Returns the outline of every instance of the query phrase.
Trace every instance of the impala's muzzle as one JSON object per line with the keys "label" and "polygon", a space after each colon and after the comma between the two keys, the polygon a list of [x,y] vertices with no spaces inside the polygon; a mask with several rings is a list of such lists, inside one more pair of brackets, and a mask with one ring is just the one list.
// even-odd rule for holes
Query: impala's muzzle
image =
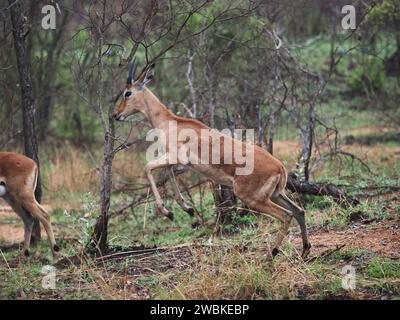
{"label": "impala's muzzle", "polygon": [[118,112],[114,114],[114,119],[117,121],[124,121],[126,117],[125,116],[123,113],[118,113]]}

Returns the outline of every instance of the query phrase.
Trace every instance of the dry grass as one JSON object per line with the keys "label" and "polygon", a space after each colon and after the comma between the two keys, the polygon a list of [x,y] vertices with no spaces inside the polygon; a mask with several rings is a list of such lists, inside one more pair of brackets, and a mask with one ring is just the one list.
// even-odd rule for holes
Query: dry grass
{"label": "dry grass", "polygon": [[89,192],[96,192],[98,188],[98,169],[97,164],[100,163],[91,157],[93,156],[83,151],[67,144],[67,145],[59,149],[55,148],[50,161],[45,162],[42,166],[44,179],[46,200],[57,198],[58,195],[63,194],[73,195],[74,194],[83,194]]}
{"label": "dry grass", "polygon": [[174,278],[155,295],[156,298],[167,299],[175,298],[180,299],[231,299],[293,299],[299,296],[299,288],[303,288],[316,280],[314,276],[305,269],[302,265],[290,259],[282,258],[273,262],[269,261],[268,254],[260,248],[250,253],[241,252],[234,248],[225,253],[215,250],[208,252],[201,250],[193,251],[194,259],[193,265],[178,276]]}
{"label": "dry grass", "polygon": [[[67,144],[61,148],[55,148],[51,158],[42,164],[42,170],[44,182],[44,188],[45,202],[52,202],[53,207],[65,207],[66,202],[68,208],[80,209],[74,204],[84,194],[90,193],[94,195],[98,193],[99,186],[100,168],[102,161],[102,154],[101,150],[92,153],[88,150],[84,151]],[[114,187],[118,188],[127,184],[133,183],[141,176],[143,165],[139,159],[141,155],[136,154],[132,151],[120,152],[116,157],[114,163]]]}

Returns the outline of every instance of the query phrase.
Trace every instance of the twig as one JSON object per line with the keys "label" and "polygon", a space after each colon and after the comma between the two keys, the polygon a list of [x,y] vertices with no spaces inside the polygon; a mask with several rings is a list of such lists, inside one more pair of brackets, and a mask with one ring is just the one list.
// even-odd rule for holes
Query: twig
{"label": "twig", "polygon": [[126,257],[134,255],[141,255],[147,253],[156,253],[169,252],[173,251],[177,249],[197,247],[202,247],[219,246],[221,245],[209,244],[204,244],[186,243],[181,245],[171,246],[157,247],[153,248],[141,249],[126,251],[118,252],[107,255],[102,256],[95,259],[95,262],[108,260],[117,258]]}
{"label": "twig", "polygon": [[345,244],[340,244],[342,245],[336,245],[336,248],[332,249],[329,249],[323,252],[318,256],[315,256],[305,260],[305,262],[312,262],[318,259],[329,256],[330,255],[335,252],[339,251],[340,250],[344,247],[345,247]]}

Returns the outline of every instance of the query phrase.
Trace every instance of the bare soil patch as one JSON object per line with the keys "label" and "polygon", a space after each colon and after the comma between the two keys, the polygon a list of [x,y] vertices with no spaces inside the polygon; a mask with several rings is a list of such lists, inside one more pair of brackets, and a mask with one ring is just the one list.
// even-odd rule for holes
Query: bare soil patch
{"label": "bare soil patch", "polygon": [[[23,241],[24,237],[24,230],[22,221],[16,214],[11,207],[2,202],[0,205],[0,239],[1,243],[12,244],[19,243]],[[43,227],[41,233],[43,238],[47,236],[45,230],[44,232]],[[44,207],[48,210],[50,210],[50,206],[46,205]],[[10,219],[12,219],[12,223],[7,222],[5,221]]]}
{"label": "bare soil patch", "polygon": [[[342,230],[327,228],[322,228],[315,231],[311,231],[309,237],[312,244],[312,256],[320,256],[325,250],[333,249],[344,244],[345,248],[362,249],[372,251],[379,255],[393,259],[400,259],[400,221],[380,221],[369,224],[356,223],[349,226]],[[300,235],[296,235],[293,239],[293,242],[297,244],[301,244],[301,239]]]}

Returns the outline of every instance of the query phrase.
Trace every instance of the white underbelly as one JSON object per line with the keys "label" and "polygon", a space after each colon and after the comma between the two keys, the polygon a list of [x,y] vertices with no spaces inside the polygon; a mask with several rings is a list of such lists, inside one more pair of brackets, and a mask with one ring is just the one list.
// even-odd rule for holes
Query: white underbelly
{"label": "white underbelly", "polygon": [[0,197],[4,197],[7,193],[7,190],[4,185],[0,184]]}

